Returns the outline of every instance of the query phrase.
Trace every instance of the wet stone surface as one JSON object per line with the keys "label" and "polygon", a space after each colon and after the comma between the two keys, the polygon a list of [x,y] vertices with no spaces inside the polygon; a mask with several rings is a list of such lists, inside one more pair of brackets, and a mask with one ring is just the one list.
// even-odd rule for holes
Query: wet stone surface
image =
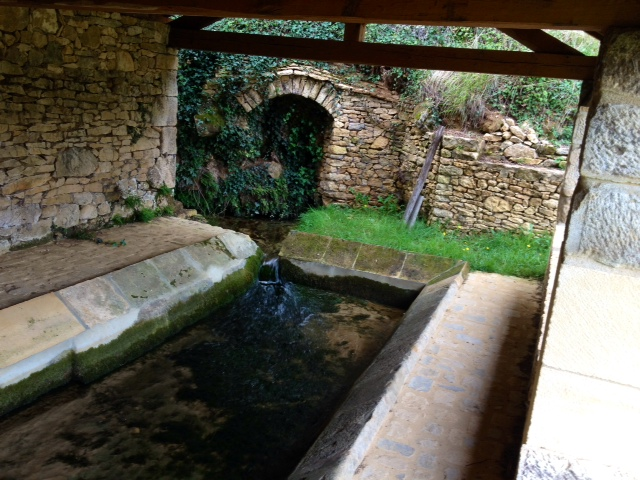
{"label": "wet stone surface", "polygon": [[285,479],[322,429],[353,383],[370,362],[399,323],[403,311],[296,285],[256,285],[246,296],[133,363],[89,386],[73,385],[46,396],[32,406],[0,420],[0,477],[10,479],[37,479],[46,478],[91,479],[135,478],[140,479]]}

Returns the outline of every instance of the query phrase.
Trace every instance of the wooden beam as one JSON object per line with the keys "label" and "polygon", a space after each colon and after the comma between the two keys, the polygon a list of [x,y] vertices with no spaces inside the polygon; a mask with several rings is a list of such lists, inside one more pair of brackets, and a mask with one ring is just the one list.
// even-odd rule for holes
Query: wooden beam
{"label": "wooden beam", "polygon": [[566,55],[583,55],[582,53],[553,36],[541,30],[506,29],[501,28],[500,31],[509,36],[528,48],[537,53],[561,54]]}
{"label": "wooden beam", "polygon": [[342,63],[376,65],[422,69],[430,69],[484,73],[574,79],[579,80],[592,79],[597,57],[500,51],[380,44],[292,38],[219,32],[172,29],[170,34],[169,45],[173,47],[200,50],[206,50],[230,53]]}
{"label": "wooden beam", "polygon": [[276,19],[289,19],[351,23],[380,23],[415,24],[441,26],[464,26],[531,29],[570,29],[590,31],[602,31],[611,26],[627,27],[640,26],[640,9],[636,0],[536,0],[527,0],[507,2],[500,0],[326,0],[319,1],[299,0],[182,0],[178,3],[174,0],[0,0],[0,6],[15,6],[80,10],[97,10],[130,13]]}
{"label": "wooden beam", "polygon": [[172,28],[176,28],[194,30],[201,30],[222,19],[211,17],[187,16],[183,16],[179,18],[170,22],[169,24]]}
{"label": "wooden beam", "polygon": [[366,24],[349,24],[345,24],[344,37],[344,42],[363,42],[365,38],[366,30]]}

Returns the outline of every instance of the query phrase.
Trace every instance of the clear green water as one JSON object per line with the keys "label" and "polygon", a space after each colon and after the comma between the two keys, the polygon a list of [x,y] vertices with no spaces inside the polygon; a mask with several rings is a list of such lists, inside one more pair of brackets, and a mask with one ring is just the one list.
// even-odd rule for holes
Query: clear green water
{"label": "clear green water", "polygon": [[256,284],[244,297],[131,364],[89,386],[72,385],[44,397],[39,402],[0,421],[0,479],[231,479],[272,480],[286,477],[311,445],[357,378],[374,357],[397,326],[403,312],[361,300],[299,286]]}

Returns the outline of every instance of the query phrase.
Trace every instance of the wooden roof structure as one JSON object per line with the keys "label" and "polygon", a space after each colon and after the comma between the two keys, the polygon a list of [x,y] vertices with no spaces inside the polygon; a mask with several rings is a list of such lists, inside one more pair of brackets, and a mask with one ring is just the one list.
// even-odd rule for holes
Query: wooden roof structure
{"label": "wooden roof structure", "polygon": [[[170,45],[174,47],[309,60],[416,68],[591,80],[598,59],[586,56],[547,33],[542,29],[583,30],[599,39],[612,27],[640,27],[640,0],[516,0],[509,2],[498,0],[184,0],[178,2],[172,0],[0,0],[0,6],[10,6],[118,12],[132,14],[156,15],[168,22],[171,16],[183,16],[171,22]],[[496,27],[533,51],[518,52],[367,43],[363,41],[366,25],[371,23],[446,26]],[[342,22],[346,24],[344,41],[332,41],[207,31],[202,29],[225,17]]]}

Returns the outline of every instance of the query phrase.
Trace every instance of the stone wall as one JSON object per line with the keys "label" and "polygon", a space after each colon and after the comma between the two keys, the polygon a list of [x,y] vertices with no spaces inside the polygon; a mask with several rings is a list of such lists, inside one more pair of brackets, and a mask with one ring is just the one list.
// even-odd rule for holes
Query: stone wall
{"label": "stone wall", "polygon": [[[398,107],[399,97],[382,86],[361,82],[355,85],[346,84],[343,79],[327,72],[308,67],[292,66],[276,72],[278,79],[268,86],[266,97],[270,99],[285,95],[298,95],[320,104],[334,119],[332,130],[325,146],[325,158],[319,173],[319,191],[325,204],[332,203],[348,203],[354,199],[354,192],[370,196],[375,202],[379,196],[383,197],[397,193],[396,179],[399,165],[398,148],[404,135],[405,120],[402,112]],[[247,114],[265,100],[255,89],[250,89],[237,97]]]}
{"label": "stone wall", "polygon": [[168,27],[164,24],[114,13],[84,13],[40,9],[0,8],[0,252],[25,243],[47,238],[54,227],[66,228],[109,221],[114,214],[126,215],[132,213],[123,207],[122,200],[131,195],[141,197],[145,206],[152,207],[157,203],[153,189],[165,184],[174,188],[175,176],[177,89],[176,84],[177,52],[167,48]]}
{"label": "stone wall", "polygon": [[[564,170],[519,165],[507,162],[496,162],[493,158],[484,156],[486,145],[485,138],[471,138],[445,135],[438,153],[434,159],[424,193],[425,199],[424,213],[430,221],[440,221],[462,229],[485,230],[489,229],[508,230],[522,228],[537,231],[552,231],[555,227],[560,189],[564,175]],[[431,134],[425,134],[416,128],[407,133],[400,155],[405,180],[403,194],[405,201],[409,198],[431,142]]]}

